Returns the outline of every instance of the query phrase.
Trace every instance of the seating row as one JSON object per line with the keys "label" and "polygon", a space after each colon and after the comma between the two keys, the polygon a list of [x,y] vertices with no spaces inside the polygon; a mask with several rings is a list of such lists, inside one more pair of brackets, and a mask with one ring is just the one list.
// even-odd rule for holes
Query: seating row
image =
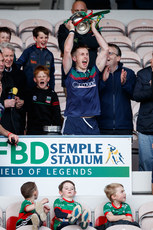
{"label": "seating row", "polygon": [[[127,30],[123,23],[117,20],[109,19],[102,19],[99,24],[100,27],[102,27],[102,32],[107,42],[115,43],[120,47],[123,52],[123,56],[127,55],[129,54],[124,52],[128,51],[132,51],[136,53],[130,54],[133,58],[133,62],[136,62],[139,67],[143,66],[144,67],[148,65],[148,55],[150,59],[149,51],[151,54],[153,51],[153,19],[139,19],[131,21],[127,26]],[[28,47],[34,43],[31,32],[33,28],[39,25],[44,26],[48,28],[50,32],[50,36],[48,42],[48,48],[52,51],[59,51],[57,37],[56,39],[58,29],[60,25],[64,20],[57,22],[54,29],[53,25],[49,22],[41,19],[31,19],[23,21],[19,26],[18,29],[14,23],[8,20],[4,19],[0,19],[0,25],[7,26],[11,29],[13,34],[11,39],[11,43],[13,44],[16,49],[16,55],[18,59],[23,50]]]}
{"label": "seating row", "polygon": [[[134,208],[134,196],[128,196],[128,200],[131,207],[134,222],[135,221],[137,221],[140,225],[142,230],[152,230],[153,226],[153,201],[147,202],[146,203],[142,201],[140,202],[143,204],[140,204],[138,209]],[[0,209],[0,229],[15,230],[16,223],[19,212],[21,205],[21,201],[17,201],[17,202],[12,203],[4,210]],[[104,204],[108,201],[105,197],[105,201],[96,206],[97,207],[93,210],[83,203],[82,204],[83,209],[87,209],[89,212],[89,222],[94,226],[99,226],[105,223],[106,219],[103,212],[103,208]],[[50,206],[51,208],[50,212],[44,224],[45,227],[41,228],[45,230],[49,228],[53,229],[53,225],[54,211],[52,206]],[[135,228],[129,227],[128,230],[132,229],[136,229]]]}
{"label": "seating row", "polygon": [[[121,34],[126,35],[131,38],[133,42],[138,35],[139,31],[140,33],[144,31],[149,32],[153,32],[153,19],[137,19],[130,21],[126,27],[121,21],[113,19],[102,19],[99,24],[100,27],[102,27],[103,31],[108,33],[113,32],[111,31],[118,33],[116,34]],[[18,25],[17,25],[13,22],[7,19],[0,19],[0,25],[6,26],[10,28],[14,34],[19,35],[20,35],[25,31],[31,31],[33,27],[35,27],[39,25],[45,25],[49,30],[51,34],[56,36],[60,24],[65,20],[61,20],[55,24],[55,26],[52,25],[52,23],[46,20],[38,19],[31,19],[25,20]],[[134,35],[134,32],[136,36],[132,36]]]}
{"label": "seating row", "polygon": [[[117,20],[113,19],[102,19],[99,24],[100,27],[102,27],[102,32],[104,36],[113,35],[117,36],[117,35],[121,36],[122,35],[126,36],[128,38],[121,39],[123,38],[118,38],[122,44],[126,44],[126,46],[132,49],[133,43],[135,43],[135,49],[137,49],[140,45],[141,44],[145,42],[150,43],[148,42],[153,43],[153,20],[151,19],[138,19],[131,21],[127,26],[127,30],[123,23]],[[64,22],[64,20],[62,20],[56,23],[55,28],[52,24],[52,23],[46,20],[38,19],[33,19],[25,20],[17,27],[12,21],[5,19],[0,19],[0,25],[9,27],[12,31],[13,34],[18,36],[19,37],[20,37],[23,42],[23,44],[30,35],[31,37],[31,32],[33,28],[40,25],[40,26],[44,26],[48,28],[50,32],[51,35],[57,37],[57,34],[60,24]],[[19,42],[19,43],[22,48],[21,42]],[[137,40],[138,36],[140,38]],[[28,45],[27,43],[26,48]]]}
{"label": "seating row", "polygon": [[[111,34],[107,34],[102,32],[102,33],[108,43],[109,42],[114,43],[118,45],[123,51],[128,50],[132,50],[136,52],[142,57],[143,57],[143,54],[150,50],[150,47],[152,47],[152,52],[153,50],[153,33],[148,33],[147,35],[144,31],[135,41],[136,42],[132,42],[132,40],[126,36],[122,35]],[[19,48],[22,50],[25,48],[29,47],[30,45],[34,43],[33,37],[32,36],[32,32],[25,32],[25,37],[24,35],[25,40],[23,40],[18,36],[12,35],[11,42],[15,46],[18,48]],[[54,47],[56,51],[57,49],[58,51],[58,43],[57,38],[51,35],[49,37],[48,43],[48,47]],[[143,47],[143,51],[142,49]]]}
{"label": "seating row", "polygon": [[[144,54],[143,58],[140,57],[136,52],[132,51],[124,51],[122,50],[121,62],[123,62],[125,67],[127,67],[133,69],[136,74],[137,72],[137,71],[144,67],[144,68],[150,65],[150,60],[152,57],[153,50],[152,52],[151,47],[148,47],[148,51],[149,49],[150,51]],[[53,53],[55,61],[55,64],[61,64],[62,62],[61,54],[57,47],[51,42],[50,42],[47,47]],[[22,51],[16,47],[15,46],[15,50],[16,58],[18,59],[22,53],[24,51]],[[31,37],[30,40],[32,39]],[[35,42],[31,43],[32,44]]]}

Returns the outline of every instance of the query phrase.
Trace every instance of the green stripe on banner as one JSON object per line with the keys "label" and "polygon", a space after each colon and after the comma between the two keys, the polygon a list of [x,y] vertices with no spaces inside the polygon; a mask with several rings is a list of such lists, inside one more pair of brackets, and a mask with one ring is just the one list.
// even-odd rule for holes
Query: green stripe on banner
{"label": "green stripe on banner", "polygon": [[93,167],[94,172],[96,177],[129,177],[129,167]]}
{"label": "green stripe on banner", "polygon": [[[6,142],[0,142],[0,147],[7,147],[8,143]],[[0,155],[7,155],[7,151],[5,150],[0,150]]]}
{"label": "green stripe on banner", "polygon": [[61,167],[34,167],[18,167],[2,166],[4,167],[0,167],[0,177],[129,177],[130,175],[129,168],[128,166],[124,167],[115,166],[113,167]]}

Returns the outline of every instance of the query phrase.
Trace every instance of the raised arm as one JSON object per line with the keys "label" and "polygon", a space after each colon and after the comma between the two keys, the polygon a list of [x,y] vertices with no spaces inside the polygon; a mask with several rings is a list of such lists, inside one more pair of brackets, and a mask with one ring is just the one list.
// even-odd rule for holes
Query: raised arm
{"label": "raised arm", "polygon": [[92,21],[91,26],[92,31],[94,35],[95,36],[98,43],[101,49],[100,50],[96,59],[96,65],[101,72],[104,68],[107,60],[108,54],[108,45],[104,38],[102,36],[97,30],[95,27],[96,22],[94,21]]}
{"label": "raised arm", "polygon": [[66,39],[64,46],[64,50],[63,63],[63,68],[66,75],[69,71],[72,65],[72,59],[71,52],[73,47],[74,35],[75,28],[74,25],[73,26],[71,19],[69,22],[68,20],[67,27],[69,30],[69,34]]}

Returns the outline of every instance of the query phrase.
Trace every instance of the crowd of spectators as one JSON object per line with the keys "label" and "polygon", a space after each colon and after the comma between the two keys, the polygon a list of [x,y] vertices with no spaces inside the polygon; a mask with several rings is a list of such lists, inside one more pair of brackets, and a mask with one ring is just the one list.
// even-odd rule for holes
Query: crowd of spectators
{"label": "crowd of spectators", "polygon": [[[63,57],[62,74],[62,85],[68,91],[64,122],[61,114],[59,102],[56,92],[54,92],[55,80],[54,76],[55,68],[53,53],[47,49],[47,45],[49,34],[48,29],[42,26],[38,26],[33,29],[33,37],[35,44],[24,50],[20,57],[16,61],[15,51],[14,47],[10,44],[11,32],[7,27],[0,27],[0,125],[0,132],[5,135],[9,133],[13,134],[16,141],[16,135],[30,134],[37,135],[46,134],[43,127],[56,126],[62,128],[62,122],[63,126],[62,134],[77,134],[90,135],[94,134],[111,135],[132,135],[133,129],[133,121],[131,105],[131,100],[141,102],[140,111],[138,118],[139,144],[141,165],[140,170],[152,170],[152,156],[153,152],[152,143],[152,88],[153,59],[151,59],[151,66],[138,72],[138,78],[131,69],[124,67],[120,61],[122,54],[120,48],[116,45],[111,43],[107,44],[98,30],[96,29],[94,20],[91,24],[91,29],[90,33],[81,34],[75,30],[74,24],[70,21],[59,26],[58,37],[59,48]],[[82,11],[87,13],[87,7],[85,1],[75,1],[72,6],[72,14]],[[148,155],[144,154],[144,144],[146,147],[146,151]],[[149,164],[146,160],[149,159]]]}

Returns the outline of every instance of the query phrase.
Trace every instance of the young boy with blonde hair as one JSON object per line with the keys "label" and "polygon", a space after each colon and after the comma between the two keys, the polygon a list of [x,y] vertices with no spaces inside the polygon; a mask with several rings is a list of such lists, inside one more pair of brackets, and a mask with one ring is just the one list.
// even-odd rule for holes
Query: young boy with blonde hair
{"label": "young boy with blonde hair", "polygon": [[105,204],[103,208],[104,215],[105,215],[107,219],[107,223],[105,225],[97,229],[105,229],[109,227],[114,225],[121,224],[133,225],[139,227],[138,223],[133,221],[131,208],[130,207],[126,202],[125,204],[126,198],[126,194],[123,185],[118,183],[111,183],[105,187],[104,191],[106,194],[106,195],[110,201]]}
{"label": "young boy with blonde hair", "polygon": [[77,224],[81,216],[81,219],[78,225],[80,225],[82,229],[86,229],[88,226],[88,224],[89,214],[87,210],[82,211],[82,205],[77,202],[73,200],[76,193],[76,190],[75,185],[72,181],[68,180],[64,180],[59,186],[59,193],[61,196],[61,197],[55,200],[54,203],[55,220],[54,221],[54,230],[59,230],[66,226],[73,224]]}

